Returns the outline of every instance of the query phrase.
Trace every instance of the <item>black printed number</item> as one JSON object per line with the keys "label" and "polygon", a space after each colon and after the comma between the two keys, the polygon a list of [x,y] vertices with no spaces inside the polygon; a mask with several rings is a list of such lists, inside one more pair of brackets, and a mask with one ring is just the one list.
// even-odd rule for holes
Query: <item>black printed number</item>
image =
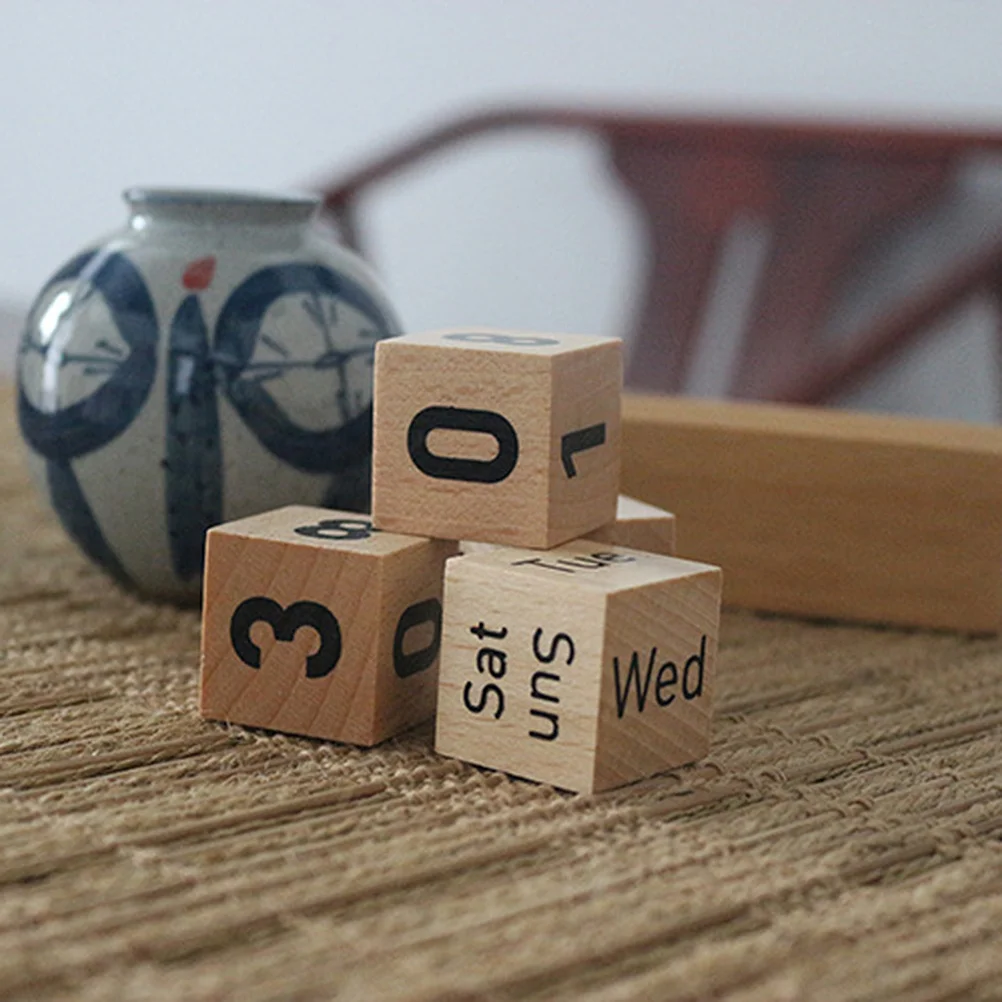
{"label": "black printed number", "polygon": [[[411,459],[420,471],[433,478],[482,483],[497,483],[507,478],[517,465],[519,450],[518,437],[514,427],[503,415],[492,411],[440,406],[430,406],[415,415],[408,428],[407,447]],[[437,455],[428,450],[427,439],[430,433],[438,429],[465,431],[490,435],[495,439],[498,452],[492,460],[466,459]]]}
{"label": "black printed number", "polygon": [[464,332],[444,335],[443,340],[480,344],[500,344],[518,347],[540,347],[560,344],[559,340],[555,338],[529,335],[512,335],[500,333],[482,332]]}
{"label": "black printed number", "polygon": [[577,453],[593,449],[604,444],[606,440],[606,426],[604,422],[567,433],[561,438],[561,459],[566,476],[570,479],[577,475],[577,471],[573,457]]}
{"label": "black printed number", "polygon": [[[441,638],[442,606],[438,599],[432,598],[411,605],[402,614],[398,622],[394,638],[393,653],[394,669],[399,678],[406,678],[424,671],[430,667],[438,656]],[[432,625],[432,638],[424,647],[409,654],[404,653],[403,647],[406,634],[412,629],[427,623]]]}
{"label": "black printed number", "polygon": [[293,531],[297,534],[307,537],[330,540],[358,540],[370,538],[373,533],[379,531],[372,526],[371,521],[363,518],[336,518],[334,519],[324,519],[315,524],[297,527]]}
{"label": "black printed number", "polygon": [[306,658],[306,677],[321,678],[333,671],[341,655],[342,643],[340,627],[336,618],[326,607],[311,601],[296,602],[285,608],[268,597],[253,597],[245,600],[238,606],[231,617],[230,630],[231,643],[236,654],[248,666],[257,669],[261,666],[261,649],[251,640],[251,627],[258,621],[266,622],[271,626],[277,640],[289,642],[301,627],[309,627],[316,631],[320,640],[319,650]]}

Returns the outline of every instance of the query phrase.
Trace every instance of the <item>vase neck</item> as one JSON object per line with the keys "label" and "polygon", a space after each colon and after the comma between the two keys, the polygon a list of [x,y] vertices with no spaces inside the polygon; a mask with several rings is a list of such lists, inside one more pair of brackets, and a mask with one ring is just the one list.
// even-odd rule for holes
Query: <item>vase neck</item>
{"label": "vase neck", "polygon": [[164,222],[188,225],[277,226],[297,226],[308,222],[319,210],[320,198],[310,195],[275,195],[213,190],[151,188],[132,188],[125,191],[123,196],[129,208],[131,229],[143,230],[150,224]]}

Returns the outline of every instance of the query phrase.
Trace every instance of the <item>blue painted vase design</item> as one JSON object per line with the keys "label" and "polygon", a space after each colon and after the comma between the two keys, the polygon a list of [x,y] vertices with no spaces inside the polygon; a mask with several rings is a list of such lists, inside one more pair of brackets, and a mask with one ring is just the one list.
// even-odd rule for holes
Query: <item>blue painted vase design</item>
{"label": "blue painted vase design", "polygon": [[372,414],[372,359],[376,340],[401,333],[394,310],[371,273],[360,260],[330,239],[313,221],[319,203],[314,198],[135,189],[125,194],[131,210],[128,228],[68,261],[42,289],[29,316],[18,357],[20,423],[34,472],[67,531],[83,550],[120,582],[150,596],[186,601],[199,595],[205,531],[214,524],[292,502],[363,510],[367,508]]}

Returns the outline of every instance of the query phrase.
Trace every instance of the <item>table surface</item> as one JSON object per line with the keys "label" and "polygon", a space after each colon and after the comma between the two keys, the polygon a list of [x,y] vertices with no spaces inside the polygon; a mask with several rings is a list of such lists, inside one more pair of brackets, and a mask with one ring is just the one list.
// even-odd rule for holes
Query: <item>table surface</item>
{"label": "table surface", "polygon": [[709,759],[600,797],[575,796],[435,757],[427,726],[371,751],[202,722],[196,714],[198,615],[126,596],[79,557],[29,485],[16,441],[9,387],[0,398],[0,997],[28,999],[278,999],[441,1000],[852,999],[997,999],[1002,905],[1002,645],[999,640],[727,614],[722,631],[718,725]]}

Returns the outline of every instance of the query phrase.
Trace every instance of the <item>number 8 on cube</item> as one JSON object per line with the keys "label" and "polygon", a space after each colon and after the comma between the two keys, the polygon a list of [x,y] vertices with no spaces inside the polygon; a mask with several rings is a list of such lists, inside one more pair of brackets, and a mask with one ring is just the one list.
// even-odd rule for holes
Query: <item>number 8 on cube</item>
{"label": "number 8 on cube", "polygon": [[618,492],[622,369],[621,341],[611,338],[556,334],[526,334],[474,329],[408,335],[376,344],[373,485],[373,524],[382,529],[452,539],[467,539],[546,549],[589,532],[615,519]]}

